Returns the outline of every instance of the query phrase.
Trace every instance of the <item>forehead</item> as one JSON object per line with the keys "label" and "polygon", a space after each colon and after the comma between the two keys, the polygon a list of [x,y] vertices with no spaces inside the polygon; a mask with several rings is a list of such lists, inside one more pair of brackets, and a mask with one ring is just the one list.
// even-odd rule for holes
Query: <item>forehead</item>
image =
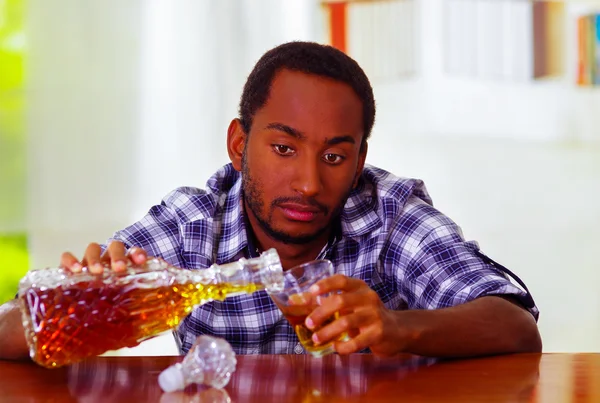
{"label": "forehead", "polygon": [[307,133],[326,133],[330,135],[356,135],[358,140],[362,139],[363,126],[362,111],[362,102],[351,86],[343,82],[326,77],[287,70],[282,70],[274,77],[267,102],[256,114],[253,122],[259,126],[275,122],[285,124]]}

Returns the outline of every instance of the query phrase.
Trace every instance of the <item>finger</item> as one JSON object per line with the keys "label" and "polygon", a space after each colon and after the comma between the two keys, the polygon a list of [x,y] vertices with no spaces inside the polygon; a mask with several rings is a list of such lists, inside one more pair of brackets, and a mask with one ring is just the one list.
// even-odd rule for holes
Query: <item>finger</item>
{"label": "finger", "polygon": [[81,272],[83,266],[75,256],[69,252],[64,252],[61,256],[60,262],[60,266],[63,267],[72,272],[75,273]]}
{"label": "finger", "polygon": [[147,259],[147,254],[145,250],[141,248],[137,247],[131,247],[127,253],[128,257],[130,258],[132,262],[138,265],[141,265],[145,263]]}
{"label": "finger", "polygon": [[352,278],[339,274],[334,275],[326,278],[319,281],[310,287],[310,291],[315,295],[325,294],[330,292],[339,291],[345,291],[347,292],[356,290],[363,286],[367,286],[365,282],[359,279]]}
{"label": "finger", "polygon": [[368,306],[370,299],[366,297],[366,293],[360,292],[344,292],[346,293],[335,294],[325,297],[318,297],[319,306],[315,308],[305,320],[305,325],[310,329],[314,329],[319,327],[337,313],[351,314],[358,307],[364,308]]}
{"label": "finger", "polygon": [[121,272],[127,269],[127,260],[126,251],[125,247],[123,243],[118,241],[112,241],[105,250],[104,255],[110,258],[110,264],[113,271],[117,272]]}
{"label": "finger", "polygon": [[357,352],[376,344],[381,340],[382,327],[374,324],[373,326],[370,326],[361,330],[357,336],[347,341],[338,341],[334,342],[334,349],[340,354],[349,354]]}
{"label": "finger", "polygon": [[86,262],[89,270],[92,274],[99,274],[103,272],[104,268],[100,261],[101,255],[101,248],[99,244],[95,243],[90,243],[86,249],[84,256]]}
{"label": "finger", "polygon": [[343,316],[336,319],[313,334],[312,339],[315,344],[322,344],[331,341],[339,340],[343,336],[347,335],[354,329],[359,329],[359,337],[360,335],[360,329],[365,328],[372,324],[374,322],[374,318],[369,310],[362,310],[349,315]]}

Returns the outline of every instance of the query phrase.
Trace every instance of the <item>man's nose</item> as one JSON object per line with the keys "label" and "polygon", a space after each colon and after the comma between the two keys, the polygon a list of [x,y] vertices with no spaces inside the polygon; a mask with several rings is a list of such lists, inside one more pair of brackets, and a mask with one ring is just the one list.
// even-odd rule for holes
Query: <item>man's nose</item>
{"label": "man's nose", "polygon": [[322,186],[321,173],[319,169],[319,162],[309,158],[298,159],[297,165],[295,168],[295,173],[294,178],[291,184],[293,189],[304,196],[309,197],[313,197],[322,191]]}

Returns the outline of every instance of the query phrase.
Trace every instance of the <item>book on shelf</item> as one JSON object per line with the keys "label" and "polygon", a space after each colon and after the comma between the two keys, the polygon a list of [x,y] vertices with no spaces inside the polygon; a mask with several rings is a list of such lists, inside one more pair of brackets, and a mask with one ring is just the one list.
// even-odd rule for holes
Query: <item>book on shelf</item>
{"label": "book on shelf", "polygon": [[581,86],[589,86],[600,85],[600,14],[593,14],[580,16],[577,21],[577,34],[578,50],[577,73],[577,84]]}
{"label": "book on shelf", "polygon": [[393,1],[346,1],[322,0],[330,39],[330,44],[345,52],[358,61],[369,77],[374,81],[385,80],[408,76],[414,73],[416,69],[416,42],[418,25],[416,20],[417,10],[415,6],[415,0]]}
{"label": "book on shelf", "polygon": [[535,78],[543,77],[548,74],[549,67],[548,63],[549,44],[545,39],[548,28],[547,25],[547,7],[546,2],[533,2],[533,29],[534,51],[534,59],[533,74]]}
{"label": "book on shelf", "polygon": [[565,70],[565,3],[555,1],[503,0],[486,1],[479,0],[446,0],[444,4],[444,20],[445,26],[444,44],[445,70],[449,75],[520,81],[525,81],[537,78],[563,75]]}
{"label": "book on shelf", "polygon": [[583,16],[578,18],[577,23],[577,33],[578,55],[577,78],[577,84],[582,86],[589,85],[590,81],[590,75],[589,70],[591,66],[587,59],[588,55],[587,50],[588,46],[587,42],[589,38],[588,31],[589,18]]}
{"label": "book on shelf", "polygon": [[592,31],[592,39],[594,43],[594,51],[595,49],[593,62],[594,70],[594,85],[600,85],[600,15],[595,15],[593,19],[595,25]]}

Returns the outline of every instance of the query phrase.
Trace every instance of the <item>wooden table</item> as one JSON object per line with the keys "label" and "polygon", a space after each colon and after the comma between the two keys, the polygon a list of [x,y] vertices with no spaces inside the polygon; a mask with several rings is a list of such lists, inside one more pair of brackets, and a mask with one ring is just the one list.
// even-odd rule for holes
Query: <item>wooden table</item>
{"label": "wooden table", "polygon": [[306,356],[238,356],[237,369],[225,391],[192,387],[183,392],[163,394],[157,384],[158,374],[166,367],[182,359],[179,357],[101,357],[67,367],[51,370],[39,367],[31,363],[0,361],[0,402],[9,402],[197,402],[261,402],[494,402],[600,402],[600,354],[524,354],[468,360],[437,362],[416,357],[393,359],[379,359],[371,355],[329,356],[319,359]]}

